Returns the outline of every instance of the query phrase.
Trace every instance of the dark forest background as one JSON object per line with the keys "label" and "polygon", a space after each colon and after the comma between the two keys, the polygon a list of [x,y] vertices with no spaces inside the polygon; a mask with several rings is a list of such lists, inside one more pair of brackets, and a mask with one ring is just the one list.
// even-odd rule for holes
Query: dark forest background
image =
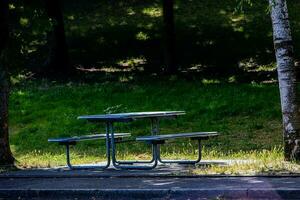
{"label": "dark forest background", "polygon": [[[114,1],[94,0],[84,1],[80,0],[50,1],[17,1],[10,4],[10,12],[11,36],[8,54],[9,66],[13,78],[36,77],[75,77],[84,80],[92,80],[101,78],[125,76],[129,79],[133,79],[146,75],[156,76],[161,75],[166,71],[164,56],[164,26],[162,14],[162,1],[154,0],[129,0]],[[272,29],[268,9],[267,1],[256,0],[251,3],[240,4],[234,0],[223,1],[217,0],[210,1],[198,0],[177,0],[174,6],[175,34],[174,47],[176,74],[182,76],[202,78],[210,78],[232,82],[273,81],[276,77],[272,38]],[[296,59],[300,57],[300,15],[298,11],[300,7],[300,2],[293,0],[289,2],[290,16],[296,53]],[[64,38],[58,38],[59,46],[55,45],[55,34],[64,35],[65,32],[66,47],[60,45],[64,43]]]}

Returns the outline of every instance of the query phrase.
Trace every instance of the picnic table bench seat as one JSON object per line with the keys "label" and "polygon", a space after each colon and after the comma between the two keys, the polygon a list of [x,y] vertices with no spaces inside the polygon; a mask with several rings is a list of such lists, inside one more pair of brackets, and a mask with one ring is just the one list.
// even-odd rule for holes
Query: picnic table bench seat
{"label": "picnic table bench seat", "polygon": [[205,140],[203,139],[208,139],[209,137],[213,137],[218,136],[218,133],[216,132],[193,132],[191,133],[179,133],[173,134],[155,135],[145,136],[137,137],[136,140],[139,141],[143,141],[147,143],[158,143],[166,141],[166,140],[183,138],[198,139]]}
{"label": "picnic table bench seat", "polygon": [[[80,141],[90,140],[105,139],[106,139],[106,134],[95,134],[91,135],[75,136],[71,137],[57,138],[52,138],[48,139],[48,142],[56,142],[62,145],[70,144],[75,144]],[[130,137],[132,135],[129,133],[115,133],[114,136],[117,139],[121,139],[126,137]],[[111,135],[109,135],[109,138],[111,138]]]}
{"label": "picnic table bench seat", "polygon": [[[137,136],[136,141],[146,142],[145,143],[153,145],[158,145],[157,151],[156,156],[157,154],[157,160],[162,163],[168,163],[189,164],[194,164],[199,163],[202,157],[202,147],[201,140],[206,140],[210,138],[211,137],[215,137],[219,135],[218,132],[193,132],[191,133],[177,133],[173,134],[155,135],[154,135],[138,137]],[[187,138],[198,141],[198,158],[195,160],[165,160],[161,159],[160,153],[160,149],[159,145],[160,145],[164,144],[166,140],[180,139],[181,138]]]}

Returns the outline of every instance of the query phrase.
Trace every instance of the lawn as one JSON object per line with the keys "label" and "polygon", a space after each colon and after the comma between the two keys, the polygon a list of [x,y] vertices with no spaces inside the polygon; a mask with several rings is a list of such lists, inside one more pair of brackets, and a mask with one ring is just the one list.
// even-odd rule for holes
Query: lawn
{"label": "lawn", "polygon": [[[282,151],[281,119],[278,88],[276,84],[238,84],[214,83],[207,80],[201,81],[150,79],[145,81],[89,83],[61,83],[46,81],[34,81],[16,85],[12,89],[10,104],[10,139],[12,150],[20,165],[24,167],[47,167],[65,164],[64,148],[55,144],[49,144],[46,139],[53,137],[73,136],[105,131],[103,124],[92,124],[75,119],[80,115],[106,113],[142,111],[175,110],[185,110],[187,114],[175,120],[167,120],[161,121],[161,133],[168,133],[192,131],[218,131],[222,134],[217,138],[205,142],[204,151],[204,159],[229,159],[261,158],[274,160],[283,159]],[[105,151],[103,142],[99,145],[99,141],[81,142],[73,151],[74,163],[93,162],[103,160]],[[180,156],[189,157],[195,157],[196,145],[192,145],[190,141],[178,141],[164,148],[164,156],[175,158]],[[129,145],[120,144],[120,157],[127,159],[137,157],[145,159],[150,156],[150,149],[147,145],[133,143]],[[117,124],[116,130],[130,132],[135,136],[149,134],[150,128],[150,122],[141,120],[126,124]]]}

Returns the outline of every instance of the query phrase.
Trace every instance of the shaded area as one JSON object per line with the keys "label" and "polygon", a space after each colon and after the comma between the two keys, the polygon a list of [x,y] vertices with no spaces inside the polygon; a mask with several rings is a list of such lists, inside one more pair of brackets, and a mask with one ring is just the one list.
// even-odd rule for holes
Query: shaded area
{"label": "shaded area", "polygon": [[[178,0],[175,5],[176,59],[181,74],[188,77],[195,76],[205,78],[212,78],[230,82],[273,81],[277,77],[274,68],[274,59],[270,19],[267,10],[267,2],[255,1],[252,7],[246,6],[243,13],[235,12],[237,5],[235,1],[182,1]],[[162,2],[157,0],[153,1],[119,1],[115,2],[101,1],[91,1],[87,2],[65,0],[64,5],[64,14],[68,44],[70,48],[70,54],[73,64],[78,70],[79,77],[83,79],[98,79],[109,75],[134,79],[138,78],[141,74],[154,75],[160,74],[164,69],[163,47]],[[16,68],[21,65],[33,70],[40,68],[47,55],[47,51],[45,37],[49,23],[39,4],[27,4],[22,7],[15,3],[15,8],[11,9],[12,15],[12,22],[15,29],[13,36],[15,40],[11,48],[13,52],[20,52],[20,59],[14,64]],[[290,0],[290,16],[295,40],[296,58],[299,53],[299,32],[298,15],[299,2]],[[32,17],[31,12],[35,13]]]}

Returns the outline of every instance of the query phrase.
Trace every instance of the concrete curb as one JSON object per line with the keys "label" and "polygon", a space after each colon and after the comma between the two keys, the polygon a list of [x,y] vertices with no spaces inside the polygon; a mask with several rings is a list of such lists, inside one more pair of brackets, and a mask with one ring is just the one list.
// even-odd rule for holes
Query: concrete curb
{"label": "concrete curb", "polygon": [[84,174],[69,174],[59,173],[60,172],[53,174],[41,174],[37,175],[33,174],[20,174],[6,173],[0,174],[0,179],[15,178],[247,178],[247,177],[251,178],[255,177],[256,178],[300,178],[300,174],[282,175],[213,175],[215,174],[209,175],[175,175],[169,174],[165,175],[155,174],[146,174],[148,175],[142,174],[143,175],[137,174],[99,174],[95,173],[89,174],[82,173]]}
{"label": "concrete curb", "polygon": [[247,189],[249,188],[241,189],[188,189],[172,188],[170,189],[70,189],[23,189],[19,190],[13,189],[0,189],[0,199],[56,199],[60,200],[73,199],[119,199],[123,200],[138,199],[219,199],[217,198],[224,199],[299,199],[300,195],[300,189],[263,189],[255,188]]}

